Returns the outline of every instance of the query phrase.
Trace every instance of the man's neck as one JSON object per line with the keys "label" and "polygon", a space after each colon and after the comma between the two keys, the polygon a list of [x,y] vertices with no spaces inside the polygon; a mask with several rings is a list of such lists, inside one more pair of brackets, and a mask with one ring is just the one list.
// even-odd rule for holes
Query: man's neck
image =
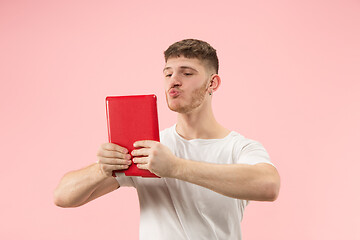
{"label": "man's neck", "polygon": [[192,139],[220,139],[225,137],[231,132],[220,125],[216,120],[214,116],[211,108],[207,108],[205,109],[194,109],[191,113],[183,114],[178,114],[176,129],[177,133],[184,138],[189,140]]}

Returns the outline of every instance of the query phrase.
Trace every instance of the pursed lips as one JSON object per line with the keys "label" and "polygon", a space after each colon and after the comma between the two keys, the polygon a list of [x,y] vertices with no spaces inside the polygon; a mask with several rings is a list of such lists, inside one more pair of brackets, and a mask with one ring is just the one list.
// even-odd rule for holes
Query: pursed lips
{"label": "pursed lips", "polygon": [[178,97],[176,96],[180,95],[181,91],[178,90],[174,88],[171,88],[169,91],[169,95],[172,97]]}

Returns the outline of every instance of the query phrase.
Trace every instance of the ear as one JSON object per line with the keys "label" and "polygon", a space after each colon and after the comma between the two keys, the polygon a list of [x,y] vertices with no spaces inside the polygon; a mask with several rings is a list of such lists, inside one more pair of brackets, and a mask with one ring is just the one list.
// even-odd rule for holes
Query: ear
{"label": "ear", "polygon": [[216,91],[219,87],[221,83],[221,79],[219,75],[217,74],[213,74],[210,81],[209,90],[211,93]]}

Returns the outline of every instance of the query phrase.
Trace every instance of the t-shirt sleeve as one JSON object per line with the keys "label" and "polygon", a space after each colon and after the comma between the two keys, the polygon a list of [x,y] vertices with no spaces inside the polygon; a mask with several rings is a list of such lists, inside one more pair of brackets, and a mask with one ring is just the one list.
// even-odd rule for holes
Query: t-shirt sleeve
{"label": "t-shirt sleeve", "polygon": [[115,177],[118,182],[121,188],[122,187],[133,187],[135,186],[132,177],[128,176],[127,176],[123,173],[119,173],[117,172],[115,173],[116,177]]}
{"label": "t-shirt sleeve", "polygon": [[271,161],[269,155],[261,143],[258,142],[253,140],[247,140],[249,141],[245,144],[240,144],[236,147],[237,151],[235,151],[236,157],[235,156],[236,162],[236,163],[254,165],[260,163],[266,163],[271,164],[273,167],[274,165]]}

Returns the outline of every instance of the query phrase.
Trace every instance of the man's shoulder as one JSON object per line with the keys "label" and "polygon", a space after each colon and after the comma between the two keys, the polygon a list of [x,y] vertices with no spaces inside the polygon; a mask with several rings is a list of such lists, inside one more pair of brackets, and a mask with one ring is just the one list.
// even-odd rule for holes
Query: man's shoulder
{"label": "man's shoulder", "polygon": [[236,144],[245,144],[249,142],[250,141],[254,141],[252,140],[247,138],[238,132],[234,130],[232,130],[229,134],[227,138],[228,140],[228,141],[232,142]]}
{"label": "man's shoulder", "polygon": [[258,141],[250,138],[248,138],[242,135],[236,131],[230,131],[232,132],[228,135],[231,135],[231,137],[229,140],[233,143],[234,147],[239,149],[241,151],[245,149],[254,147],[254,146],[258,147],[263,148],[262,144]]}

